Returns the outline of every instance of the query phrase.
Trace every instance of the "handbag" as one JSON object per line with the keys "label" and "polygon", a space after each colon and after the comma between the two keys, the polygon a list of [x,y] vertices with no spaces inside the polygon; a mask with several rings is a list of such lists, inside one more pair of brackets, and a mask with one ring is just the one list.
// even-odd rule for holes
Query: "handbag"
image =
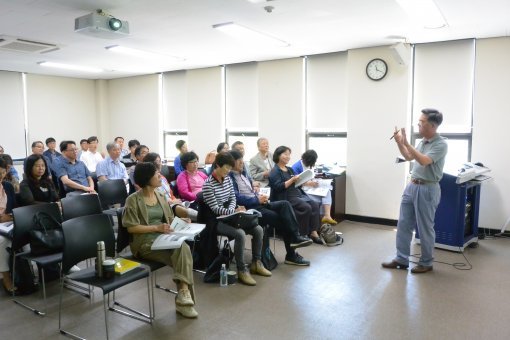
{"label": "handbag", "polygon": [[54,217],[44,212],[37,212],[34,216],[34,228],[30,232],[30,245],[32,254],[37,256],[57,253],[62,251],[63,247],[63,235],[61,223],[57,221]]}
{"label": "handbag", "polygon": [[271,250],[269,242],[269,236],[268,234],[269,228],[265,228],[263,238],[263,242],[261,256],[261,261],[266,269],[271,271],[277,267],[278,263],[272,251]]}
{"label": "handbag", "polygon": [[237,229],[249,230],[259,225],[258,217],[262,217],[262,214],[256,210],[253,209],[246,212],[240,212],[229,215],[221,219],[221,221]]}

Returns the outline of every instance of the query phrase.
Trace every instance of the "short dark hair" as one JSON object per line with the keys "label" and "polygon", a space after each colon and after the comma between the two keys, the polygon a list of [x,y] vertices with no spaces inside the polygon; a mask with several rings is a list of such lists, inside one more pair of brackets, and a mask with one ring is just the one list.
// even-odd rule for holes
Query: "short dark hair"
{"label": "short dark hair", "polygon": [[80,145],[84,143],[84,142],[88,144],[88,140],[86,139],[81,139],[80,141]]}
{"label": "short dark hair", "polygon": [[239,160],[239,159],[243,158],[243,155],[237,150],[230,150],[229,153],[231,154],[235,161]]}
{"label": "short dark hair", "polygon": [[183,154],[180,159],[182,168],[185,169],[187,165],[187,164],[195,159],[198,161],[199,159],[198,155],[195,152],[191,151]]}
{"label": "short dark hair", "polygon": [[62,152],[67,150],[69,144],[71,144],[76,145],[74,141],[69,140],[65,140],[60,143],[60,151]]}
{"label": "short dark hair", "polygon": [[224,165],[228,165],[232,167],[234,167],[235,163],[235,161],[232,155],[228,152],[220,152],[216,155],[214,163],[215,167],[213,168],[219,167],[223,167]]}
{"label": "short dark hair", "polygon": [[150,149],[145,145],[140,145],[136,147],[134,154],[135,156],[139,156],[141,154],[141,150],[145,148],[148,150]]}
{"label": "short dark hair", "polygon": [[42,141],[34,141],[31,146],[32,148],[36,147],[37,143],[38,145],[39,143],[44,145]]}
{"label": "short dark hair", "polygon": [[157,169],[155,165],[151,162],[144,162],[136,164],[134,172],[134,180],[136,184],[142,188],[147,186],[149,183],[151,179],[157,171]]}
{"label": "short dark hair", "polygon": [[175,145],[176,148],[180,150],[185,143],[186,145],[186,141],[182,140],[178,140]]}
{"label": "short dark hair", "polygon": [[[6,170],[7,170],[7,167],[8,165],[6,161],[3,157],[0,157],[0,168],[2,168]],[[3,156],[2,154],[1,156]]]}
{"label": "short dark hair", "polygon": [[128,145],[129,148],[136,146],[140,146],[140,142],[138,140],[134,139],[133,140],[129,140]]}
{"label": "short dark hair", "polygon": [[119,138],[120,139],[124,140],[124,138],[120,136],[116,137],[115,137],[114,141],[116,142]]}
{"label": "short dark hair", "polygon": [[95,141],[96,142],[98,142],[98,140],[97,136],[92,136],[88,138],[87,141],[89,144]]}
{"label": "short dark hair", "polygon": [[225,142],[220,142],[217,147],[217,151],[218,153],[222,151],[224,146],[229,144]]}
{"label": "short dark hair", "polygon": [[318,155],[313,149],[311,149],[306,151],[302,154],[301,159],[303,163],[306,167],[313,167],[317,161]]}
{"label": "short dark hair", "polygon": [[235,142],[231,145],[231,149],[235,149],[238,145],[243,145],[245,144],[241,141],[237,141]]}
{"label": "short dark hair", "polygon": [[276,148],[273,155],[273,159],[274,163],[278,163],[279,161],[280,155],[287,151],[292,152],[290,148],[286,146],[280,146]]}
{"label": "short dark hair", "polygon": [[13,165],[13,161],[11,156],[8,154],[0,154],[0,159],[3,159],[7,164],[8,165],[12,166]]}
{"label": "short dark hair", "polygon": [[33,154],[33,155],[28,156],[24,165],[24,173],[27,178],[32,181],[36,181],[37,180],[33,177],[32,170],[36,162],[40,159],[42,159],[45,165],[45,171],[41,179],[41,181],[43,180],[47,180],[49,177],[49,168],[47,163],[45,159],[42,155]]}
{"label": "short dark hair", "polygon": [[437,110],[435,109],[430,108],[426,108],[421,110],[422,113],[427,116],[427,121],[435,126],[440,126],[443,120],[443,114]]}
{"label": "short dark hair", "polygon": [[143,158],[143,162],[149,162],[153,163],[155,162],[157,158],[161,158],[159,154],[154,152],[150,152]]}
{"label": "short dark hair", "polygon": [[52,142],[56,142],[55,138],[51,137],[50,137],[45,140],[45,144],[47,145]]}

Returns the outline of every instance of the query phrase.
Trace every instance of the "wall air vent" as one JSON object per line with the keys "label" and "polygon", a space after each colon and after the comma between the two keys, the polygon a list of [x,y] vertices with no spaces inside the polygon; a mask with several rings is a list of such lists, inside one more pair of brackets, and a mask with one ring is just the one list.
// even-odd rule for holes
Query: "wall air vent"
{"label": "wall air vent", "polygon": [[46,53],[60,49],[57,45],[53,44],[35,41],[24,39],[6,36],[0,36],[0,51],[6,51],[28,53]]}

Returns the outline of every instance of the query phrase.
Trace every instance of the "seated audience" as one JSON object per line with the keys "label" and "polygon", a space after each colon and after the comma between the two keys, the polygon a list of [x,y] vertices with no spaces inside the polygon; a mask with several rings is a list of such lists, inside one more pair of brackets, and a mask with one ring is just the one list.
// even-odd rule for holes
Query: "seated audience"
{"label": "seated audience", "polygon": [[[15,194],[13,186],[9,182],[3,181],[8,172],[6,161],[2,158],[0,158],[0,223],[9,222],[13,221],[12,214],[12,210],[15,206]],[[3,282],[3,287],[7,294],[12,295],[13,289],[15,292],[15,288],[11,279],[9,271],[9,253],[7,248],[11,246],[11,241],[5,237],[0,235],[0,273],[2,274]]]}
{"label": "seated audience", "polygon": [[130,246],[133,255],[138,258],[161,262],[173,268],[173,281],[177,284],[178,292],[175,301],[177,312],[188,318],[194,318],[199,315],[194,308],[193,279],[193,258],[189,247],[184,241],[180,248],[167,250],[151,250],[151,246],[155,239],[162,233],[168,234],[173,231],[170,226],[174,216],[164,197],[156,189],[162,185],[155,165],[151,163],[140,163],[135,166],[134,175],[135,182],[141,189],[127,198],[123,215],[123,224],[133,237]]}
{"label": "seated audience", "polygon": [[44,158],[40,155],[32,155],[27,158],[24,169],[25,178],[20,185],[20,200],[19,204],[23,206],[41,203],[56,202],[60,199],[59,198],[56,190],[49,174],[49,168]]}
{"label": "seated audience", "polygon": [[129,154],[126,155],[122,157],[122,161],[125,165],[128,170],[132,166],[136,165],[137,160],[135,156],[135,152],[137,147],[140,146],[140,142],[138,140],[134,139],[135,140],[131,140],[128,142]]}
{"label": "seated audience", "polygon": [[[247,230],[234,228],[234,227],[220,221],[217,224],[217,233],[228,237],[235,240],[234,252],[238,273],[238,277],[239,281],[247,285],[253,286],[257,284],[249,272],[263,276],[271,276],[271,272],[266,269],[261,261],[261,255],[263,232],[263,228],[259,225]],[[234,165],[234,159],[228,152],[222,152],[217,154],[214,163],[214,170],[204,183],[203,190],[204,201],[211,210],[216,216],[227,215],[247,210],[242,206],[236,206],[236,199],[232,182],[228,174]],[[252,263],[249,270],[245,267],[244,256],[244,252],[246,233],[252,234]]]}
{"label": "seated audience", "polygon": [[[140,145],[136,147],[134,151],[135,159],[136,164],[143,162],[144,157],[149,153],[149,148],[144,145]],[[134,166],[131,166],[128,171],[129,178],[132,184],[136,187],[136,185],[134,179]]]}
{"label": "seated audience", "polygon": [[174,159],[174,167],[176,179],[180,173],[184,170],[184,168],[181,164],[181,158],[187,151],[188,153],[187,143],[183,140],[178,140],[175,146],[179,153]]}
{"label": "seated audience", "polygon": [[276,165],[271,172],[269,178],[269,184],[271,188],[271,201],[276,201],[285,200],[289,201],[293,208],[300,226],[300,231],[301,235],[307,235],[316,243],[323,244],[318,234],[320,223],[320,207],[318,203],[312,200],[305,194],[301,188],[294,187],[300,176],[294,174],[292,168],[287,166],[290,160],[291,153],[291,149],[285,146],[280,146],[274,151],[273,160]]}
{"label": "seated audience", "polygon": [[[34,141],[31,146],[32,154],[41,155],[44,157],[47,164],[51,164],[51,163],[50,159],[46,156],[44,154],[44,143],[43,145],[42,141]],[[24,160],[24,166],[26,162],[26,157]]]}
{"label": "seated audience", "polygon": [[197,211],[191,208],[186,208],[183,203],[180,199],[176,198],[169,184],[167,179],[160,173],[162,165],[160,156],[156,153],[150,152],[144,157],[143,161],[153,163],[156,167],[162,185],[155,189],[162,194],[169,205],[174,209],[175,213],[178,217],[185,218],[190,218],[195,221],[196,221],[198,215]]}
{"label": "seated audience", "polygon": [[119,145],[115,143],[109,142],[106,147],[108,154],[106,158],[97,164],[96,170],[96,174],[98,178],[98,181],[110,180],[115,179],[123,179],[127,185],[129,179],[125,165],[120,161],[121,149]]}
{"label": "seated audience", "polygon": [[268,178],[270,172],[275,166],[271,152],[269,152],[269,144],[267,138],[259,138],[257,141],[257,145],[259,152],[255,156],[250,159],[250,167],[249,165],[250,173],[252,178],[260,183],[261,187],[266,187],[269,182]]}
{"label": "seated audience", "polygon": [[15,193],[18,193],[20,189],[20,185],[19,178],[18,174],[13,165],[13,161],[10,155],[8,154],[1,154],[0,157],[1,158],[6,162],[7,166],[7,173],[4,179],[4,181],[11,183],[14,189]]}
{"label": "seated audience", "polygon": [[56,151],[56,140],[52,137],[50,137],[46,139],[45,143],[48,149],[47,150],[43,152],[43,154],[47,159],[48,162],[49,160],[48,167],[51,167],[55,160],[57,158],[62,156],[60,152]]}
{"label": "seated audience", "polygon": [[77,159],[77,149],[74,141],[62,141],[60,144],[60,149],[63,156],[59,159],[58,166],[55,170],[57,177],[61,180],[68,197],[69,195],[77,195],[85,193],[96,193],[94,189],[94,183],[90,173],[85,164]]}
{"label": "seated audience", "polygon": [[87,139],[81,139],[80,144],[80,149],[78,153],[77,158],[78,160],[81,159],[81,155],[85,152],[88,151],[88,143]]}
{"label": "seated audience", "polygon": [[80,160],[83,162],[91,173],[96,173],[97,164],[103,160],[103,157],[100,152],[97,151],[98,145],[98,139],[96,136],[92,136],[87,139],[88,145],[88,150],[82,153]]}
{"label": "seated audience", "polygon": [[182,165],[185,170],[178,176],[176,181],[179,195],[183,200],[192,202],[196,200],[196,195],[203,190],[202,189],[203,185],[208,176],[202,172],[198,170],[198,157],[195,152],[191,151],[184,154],[181,159]]}
{"label": "seated audience", "polygon": [[129,154],[130,152],[129,150],[124,148],[124,138],[120,136],[114,139],[115,144],[118,144],[120,148],[121,152],[120,156],[121,158]]}
{"label": "seated audience", "polygon": [[[244,160],[245,154],[244,143],[240,141],[237,141],[232,144],[231,149],[232,150],[236,150],[240,152]],[[252,177],[249,170],[249,161],[245,161],[243,165],[243,170],[246,176],[251,180],[252,180]],[[260,182],[256,181],[252,181],[252,184],[255,187],[260,187]]]}
{"label": "seated audience", "polygon": [[228,152],[230,149],[228,143],[224,142],[222,142],[218,144],[217,149],[216,148],[217,153],[224,152]]}
{"label": "seated audience", "polygon": [[243,206],[247,209],[255,209],[262,213],[262,218],[258,220],[262,226],[268,224],[274,228],[282,235],[287,253],[285,259],[285,263],[293,265],[306,266],[310,265],[310,262],[306,260],[293,249],[308,246],[313,242],[308,238],[299,235],[299,225],[290,203],[286,201],[269,202],[269,197],[259,193],[252,187],[250,179],[246,175],[243,158],[240,152],[233,150],[230,152],[235,161],[235,165],[229,175],[232,180],[237,203]]}
{"label": "seated audience", "polygon": [[[338,222],[331,217],[331,206],[332,202],[331,191],[330,189],[325,197],[310,194],[306,191],[306,187],[317,187],[319,182],[312,180],[303,184],[305,193],[313,200],[320,204],[324,212],[323,217],[321,221],[322,223],[337,224]],[[318,157],[317,153],[313,150],[306,150],[302,155],[300,160],[293,164],[292,168],[297,176],[302,173],[306,169],[313,169]]]}

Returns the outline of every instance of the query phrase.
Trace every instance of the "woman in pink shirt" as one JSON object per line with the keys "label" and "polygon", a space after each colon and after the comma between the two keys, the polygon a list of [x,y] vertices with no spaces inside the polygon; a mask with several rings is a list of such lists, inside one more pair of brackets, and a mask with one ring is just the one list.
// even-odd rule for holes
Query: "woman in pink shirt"
{"label": "woman in pink shirt", "polygon": [[202,191],[203,184],[208,176],[202,172],[198,170],[198,158],[197,154],[192,151],[188,152],[181,156],[181,163],[182,167],[186,171],[181,172],[177,178],[177,186],[179,194],[182,200],[189,201],[194,201],[198,193]]}

